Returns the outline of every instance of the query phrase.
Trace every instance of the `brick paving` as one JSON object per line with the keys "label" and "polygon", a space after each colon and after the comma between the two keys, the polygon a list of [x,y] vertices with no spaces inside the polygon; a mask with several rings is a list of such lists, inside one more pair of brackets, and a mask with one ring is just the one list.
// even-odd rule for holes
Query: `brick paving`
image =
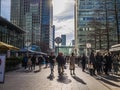
{"label": "brick paving", "polygon": [[[77,65],[76,68],[76,75],[72,76],[70,74],[69,69],[67,64],[67,69],[65,69],[65,72],[63,76],[61,77],[58,76],[57,69],[57,64],[55,67],[54,74],[55,78],[52,80],[51,81],[49,77],[48,79],[48,77],[50,73],[50,68],[44,68],[44,66],[43,66],[41,71],[40,72],[36,72],[36,73],[32,71],[33,72],[27,72],[29,71],[25,70],[22,68],[18,70],[6,73],[5,78],[5,82],[4,84],[0,84],[0,90],[111,90],[111,89],[102,83],[94,77],[93,77],[88,74],[84,72],[82,72],[81,67],[80,69]],[[38,68],[38,66],[36,66],[36,71]]]}

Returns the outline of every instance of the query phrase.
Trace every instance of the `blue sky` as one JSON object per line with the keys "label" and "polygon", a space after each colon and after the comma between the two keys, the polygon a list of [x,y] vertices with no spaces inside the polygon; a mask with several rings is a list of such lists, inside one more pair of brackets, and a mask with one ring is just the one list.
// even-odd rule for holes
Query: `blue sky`
{"label": "blue sky", "polygon": [[[66,34],[67,41],[67,45],[69,45],[72,39],[73,41],[74,37],[74,0],[53,0],[53,12],[54,18],[53,22],[56,28],[55,37],[60,37],[62,33],[63,34]],[[2,0],[2,13],[1,15],[5,18],[9,20],[10,18],[10,0]]]}

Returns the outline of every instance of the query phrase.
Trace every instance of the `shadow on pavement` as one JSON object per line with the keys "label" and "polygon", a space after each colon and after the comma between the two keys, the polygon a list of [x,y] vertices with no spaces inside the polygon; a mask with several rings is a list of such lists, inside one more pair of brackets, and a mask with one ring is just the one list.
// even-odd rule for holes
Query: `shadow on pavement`
{"label": "shadow on pavement", "polygon": [[120,87],[120,85],[118,85],[105,79],[103,78],[100,79],[100,80],[105,83],[111,85],[111,86]]}
{"label": "shadow on pavement", "polygon": [[35,70],[34,73],[37,73],[41,71],[42,70]]}
{"label": "shadow on pavement", "polygon": [[55,77],[54,76],[54,74],[51,74],[46,78],[49,79],[52,81]]}
{"label": "shadow on pavement", "polygon": [[61,75],[63,76],[58,76],[58,77],[57,81],[61,83],[67,84],[71,83],[71,80],[67,78],[69,77],[65,75]]}
{"label": "shadow on pavement", "polygon": [[116,82],[120,82],[120,77],[113,75],[115,76],[111,75],[107,76],[103,75],[100,76],[106,79],[111,80]]}
{"label": "shadow on pavement", "polygon": [[72,76],[72,78],[81,83],[86,85],[86,83],[81,79],[75,75],[76,76]]}

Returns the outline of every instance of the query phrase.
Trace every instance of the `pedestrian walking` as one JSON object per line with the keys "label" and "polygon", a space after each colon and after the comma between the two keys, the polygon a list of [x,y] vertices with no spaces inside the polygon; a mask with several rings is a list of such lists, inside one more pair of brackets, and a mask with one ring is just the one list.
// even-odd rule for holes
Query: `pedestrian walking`
{"label": "pedestrian walking", "polygon": [[43,56],[41,54],[38,58],[38,61],[39,71],[41,71],[42,63],[44,60],[43,61]]}
{"label": "pedestrian walking", "polygon": [[31,59],[32,63],[32,66],[35,71],[36,62],[36,58],[34,54]]}
{"label": "pedestrian walking", "polygon": [[58,73],[59,75],[63,75],[65,63],[65,58],[63,57],[63,53],[59,53],[57,57],[56,56],[56,60],[58,64]]}
{"label": "pedestrian walking", "polygon": [[83,55],[81,59],[82,69],[83,73],[84,72],[86,65],[87,60],[87,56],[83,53]]}
{"label": "pedestrian walking", "polygon": [[89,57],[90,61],[88,64],[90,73],[90,75],[96,75],[95,70],[96,72],[96,61],[94,52],[92,51],[90,55],[90,59]]}
{"label": "pedestrian walking", "polygon": [[76,58],[73,52],[70,57],[70,64],[69,67],[71,76],[73,73],[75,76],[75,58]]}
{"label": "pedestrian walking", "polygon": [[28,66],[28,70],[31,71],[32,71],[32,66],[31,55],[30,57],[29,55],[27,64]]}
{"label": "pedestrian walking", "polygon": [[54,72],[55,59],[56,58],[53,52],[51,52],[49,58],[50,66],[51,74],[49,75],[54,75],[53,71]]}
{"label": "pedestrian walking", "polygon": [[82,63],[81,62],[81,58],[82,58],[80,54],[78,57],[78,66],[80,67]]}
{"label": "pedestrian walking", "polygon": [[23,65],[25,69],[27,68],[28,56],[25,54],[23,58]]}

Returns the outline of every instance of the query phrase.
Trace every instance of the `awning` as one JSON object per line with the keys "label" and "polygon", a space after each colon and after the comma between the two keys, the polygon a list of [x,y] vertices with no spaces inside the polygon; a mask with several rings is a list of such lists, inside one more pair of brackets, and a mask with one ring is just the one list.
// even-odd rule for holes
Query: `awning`
{"label": "awning", "polygon": [[47,54],[39,51],[38,53],[38,51],[28,50],[28,51],[32,53],[37,54],[47,55]]}
{"label": "awning", "polygon": [[5,43],[4,42],[0,42],[0,50],[18,50],[20,49],[16,47]]}

